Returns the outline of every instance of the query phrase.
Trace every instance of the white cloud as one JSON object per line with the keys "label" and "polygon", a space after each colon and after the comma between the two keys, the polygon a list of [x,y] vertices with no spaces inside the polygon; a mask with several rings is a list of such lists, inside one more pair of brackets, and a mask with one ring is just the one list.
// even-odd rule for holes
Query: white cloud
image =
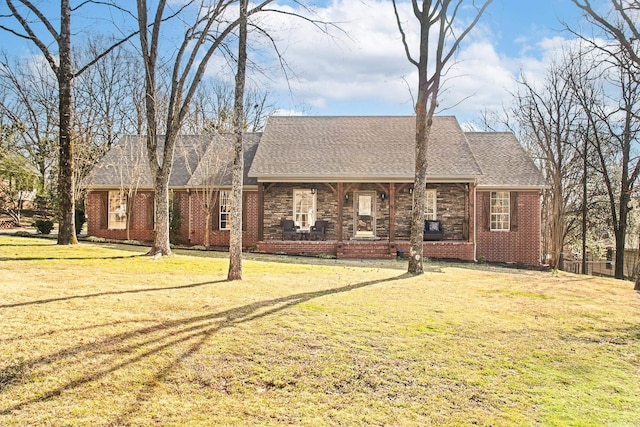
{"label": "white cloud", "polygon": [[[279,100],[281,109],[328,115],[363,114],[413,114],[412,101],[408,86],[415,92],[417,81],[416,68],[407,61],[390,1],[384,0],[357,1],[349,0],[334,0],[325,7],[317,10],[317,19],[337,23],[344,32],[331,29],[331,36],[322,33],[309,24],[286,15],[274,14],[261,18],[261,23],[268,28],[278,28],[274,33],[286,60],[296,76],[287,82],[275,66],[266,69],[263,77],[255,77],[274,92],[282,94]],[[472,119],[485,109],[499,109],[511,102],[510,92],[514,92],[516,86],[515,79],[524,71],[531,80],[542,76],[549,60],[567,40],[560,37],[542,39],[535,43],[521,39],[522,47],[517,57],[507,57],[497,46],[499,39],[489,26],[481,25],[469,34],[457,55],[456,63],[446,76],[446,89],[441,104],[446,109],[443,113],[463,116],[462,120]],[[403,20],[415,20],[406,2],[401,4]],[[417,31],[407,33],[410,46],[417,46]],[[348,104],[354,104],[353,110],[349,110]]]}

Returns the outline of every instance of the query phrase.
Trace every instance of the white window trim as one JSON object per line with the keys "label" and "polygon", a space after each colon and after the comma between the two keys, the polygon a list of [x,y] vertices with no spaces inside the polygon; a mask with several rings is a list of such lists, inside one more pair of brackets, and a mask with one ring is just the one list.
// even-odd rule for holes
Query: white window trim
{"label": "white window trim", "polygon": [[[231,211],[232,205],[231,196],[231,192],[226,190],[219,191],[219,197],[218,208],[219,212],[218,219],[218,226],[219,230],[231,230]],[[226,227],[222,227],[223,219],[223,215],[226,215]],[[226,204],[223,205],[222,201],[223,199],[223,193],[226,198]],[[228,209],[224,211],[222,209],[224,205]]]}
{"label": "white window trim", "polygon": [[[125,230],[127,226],[127,198],[121,191],[117,190],[118,191],[108,191],[108,229],[121,230]],[[120,206],[116,209],[112,209],[112,196],[116,197],[116,194],[120,201]],[[112,215],[123,215],[125,219],[116,222],[112,220]],[[124,205],[124,213],[121,212]]]}
{"label": "white window trim", "polygon": [[[357,237],[375,237],[377,234],[377,203],[378,195],[377,191],[365,190],[354,192],[354,235]],[[371,209],[370,215],[366,215],[372,217],[372,230],[368,231],[358,230],[358,223],[360,214],[360,210],[358,205],[362,196],[366,197],[370,197],[371,203],[370,209]]]}
{"label": "white window trim", "polygon": [[[511,195],[510,191],[493,191],[489,193],[490,201],[490,205],[489,218],[490,230],[493,231],[503,232],[507,232],[511,230],[511,208],[510,203],[511,199]],[[494,195],[500,194],[506,195],[506,204],[507,210],[506,214],[502,212],[494,213],[493,209],[494,207],[493,201],[494,199]],[[493,215],[507,215],[506,228],[494,228]]]}
{"label": "white window trim", "polygon": [[[437,190],[433,189],[427,189],[425,193],[425,210],[424,214],[426,220],[437,220]],[[428,213],[427,212],[427,195],[429,194],[433,194],[433,204],[432,209],[433,213],[433,217],[429,217]]]}
{"label": "white window trim", "polygon": [[[311,226],[313,226],[317,217],[317,195],[310,189],[293,189],[293,219],[296,225],[302,230],[310,230]],[[311,195],[312,197],[312,210],[310,214],[309,224],[306,226],[304,226],[297,221],[298,213],[296,210],[296,196],[301,193]]]}

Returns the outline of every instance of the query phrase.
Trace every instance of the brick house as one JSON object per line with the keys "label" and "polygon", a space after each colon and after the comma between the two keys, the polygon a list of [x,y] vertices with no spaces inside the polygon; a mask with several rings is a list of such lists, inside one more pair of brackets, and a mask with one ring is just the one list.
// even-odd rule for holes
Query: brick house
{"label": "brick house", "polygon": [[[245,164],[243,216],[243,245],[268,253],[331,254],[343,258],[392,258],[399,251],[408,251],[413,190],[415,117],[302,117],[270,117],[263,134],[247,134],[245,140]],[[437,239],[424,242],[424,256],[472,261],[481,257],[489,261],[536,265],[540,263],[540,192],[545,184],[540,172],[511,133],[463,132],[455,117],[435,117],[428,149],[428,178],[425,218],[439,221],[441,229]],[[210,245],[222,247],[228,246],[230,171],[228,149],[231,137],[180,137],[170,183],[175,207],[181,219],[177,233],[182,243],[199,245],[204,243],[206,185],[216,204],[209,204]],[[153,232],[153,200],[148,170],[145,166],[135,194],[127,197],[122,170],[131,170],[133,152],[144,150],[144,139],[128,137],[118,143],[97,166],[88,180],[87,221],[89,235],[123,239],[127,230],[132,239],[151,241]],[[319,236],[312,232],[315,221],[326,221],[327,226]],[[287,235],[283,229],[283,219],[293,221],[295,231]]]}

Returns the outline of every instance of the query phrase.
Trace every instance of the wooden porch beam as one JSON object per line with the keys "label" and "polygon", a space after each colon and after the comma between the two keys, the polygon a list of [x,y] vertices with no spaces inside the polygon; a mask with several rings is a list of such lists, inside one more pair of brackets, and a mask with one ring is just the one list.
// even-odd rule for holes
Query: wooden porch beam
{"label": "wooden porch beam", "polygon": [[337,189],[334,187],[329,183],[324,183],[325,186],[329,187],[331,191],[332,191],[334,195],[337,195]]}
{"label": "wooden porch beam", "polygon": [[395,189],[395,183],[389,183],[389,241],[391,242],[395,241],[395,210],[396,204]]}
{"label": "wooden porch beam", "polygon": [[344,195],[343,191],[344,191],[342,182],[337,182],[337,204],[338,208],[336,229],[338,242],[342,242],[343,238],[342,230],[343,218],[343,199]]}

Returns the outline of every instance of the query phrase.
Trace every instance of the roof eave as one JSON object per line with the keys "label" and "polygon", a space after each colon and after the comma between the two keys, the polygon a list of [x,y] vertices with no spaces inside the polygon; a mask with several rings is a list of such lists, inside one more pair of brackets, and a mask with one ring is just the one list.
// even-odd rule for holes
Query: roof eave
{"label": "roof eave", "polygon": [[509,185],[505,184],[499,185],[486,185],[478,184],[477,189],[479,191],[540,191],[550,187],[547,185]]}
{"label": "roof eave", "polygon": [[[383,182],[406,183],[410,183],[414,182],[414,177],[405,175],[403,176],[358,176],[336,175],[297,176],[267,175],[252,176],[258,179],[258,183],[271,182],[294,183],[342,182],[375,183]],[[469,182],[474,181],[479,178],[479,175],[472,175],[462,176],[427,176],[427,183],[452,183]]]}

